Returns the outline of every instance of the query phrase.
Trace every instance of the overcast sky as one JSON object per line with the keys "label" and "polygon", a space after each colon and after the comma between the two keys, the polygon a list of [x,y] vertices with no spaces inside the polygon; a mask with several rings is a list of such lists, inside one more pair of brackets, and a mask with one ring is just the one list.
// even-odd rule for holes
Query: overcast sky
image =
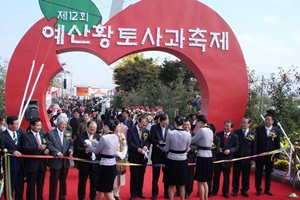
{"label": "overcast sky", "polygon": [[[258,76],[265,75],[267,78],[271,72],[277,72],[277,68],[280,66],[287,70],[292,65],[300,67],[300,27],[299,23],[300,15],[300,0],[202,0],[200,1],[215,10],[229,25],[233,30],[239,41],[248,67],[255,70]],[[43,17],[43,15],[39,7],[38,0],[11,0],[7,1],[2,1],[0,5],[0,56],[4,59],[10,59],[16,46],[23,36],[30,28],[33,24]],[[109,89],[113,87],[112,74],[111,66],[108,66],[99,58],[87,53],[66,53],[60,55],[61,60],[68,65],[67,69],[73,73],[72,80],[72,85],[95,85]],[[94,2],[102,14],[104,24],[108,19],[112,0],[95,0]],[[146,56],[159,57],[160,61],[174,58],[172,55],[163,53],[147,53]],[[125,7],[138,1],[136,0],[125,0]]]}

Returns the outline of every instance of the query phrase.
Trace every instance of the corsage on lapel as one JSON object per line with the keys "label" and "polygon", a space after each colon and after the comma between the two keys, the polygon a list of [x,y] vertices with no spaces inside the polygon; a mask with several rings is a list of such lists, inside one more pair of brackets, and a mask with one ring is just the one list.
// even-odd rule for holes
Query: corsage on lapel
{"label": "corsage on lapel", "polygon": [[148,133],[143,133],[143,139],[146,140],[147,140],[148,137]]}
{"label": "corsage on lapel", "polygon": [[42,138],[42,144],[46,144],[47,142],[46,138]]}
{"label": "corsage on lapel", "polygon": [[276,138],[277,137],[276,133],[271,131],[269,135],[270,138],[271,136],[272,140],[273,142],[275,137]]}
{"label": "corsage on lapel", "polygon": [[255,136],[251,134],[249,134],[246,139],[252,141],[255,139]]}
{"label": "corsage on lapel", "polygon": [[215,149],[216,148],[216,144],[215,146],[214,142],[212,142],[212,147],[210,148]]}
{"label": "corsage on lapel", "polygon": [[171,131],[169,127],[168,130],[166,131],[166,135],[167,134]]}
{"label": "corsage on lapel", "polygon": [[67,133],[66,135],[65,133],[65,138],[66,140],[70,140],[71,138],[71,134]]}

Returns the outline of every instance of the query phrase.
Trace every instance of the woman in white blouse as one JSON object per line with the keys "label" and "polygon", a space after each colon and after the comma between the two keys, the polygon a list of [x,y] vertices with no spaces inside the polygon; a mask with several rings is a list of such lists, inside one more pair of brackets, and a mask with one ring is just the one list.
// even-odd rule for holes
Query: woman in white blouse
{"label": "woman in white blouse", "polygon": [[174,122],[176,129],[168,133],[166,137],[166,144],[164,147],[160,147],[164,152],[168,152],[166,164],[165,168],[166,174],[163,181],[169,184],[168,192],[169,200],[173,200],[174,196],[174,185],[179,187],[180,198],[183,200],[185,199],[185,186],[188,180],[188,173],[187,152],[189,151],[191,142],[191,137],[190,133],[186,131],[182,128],[183,122],[185,118],[179,115],[175,117]]}
{"label": "woman in white blouse", "polygon": [[90,151],[96,154],[100,154],[101,159],[100,160],[100,164],[97,183],[96,185],[98,193],[97,195],[97,199],[100,200],[105,196],[107,200],[115,200],[112,194],[114,181],[117,173],[116,164],[116,155],[119,144],[119,138],[114,133],[116,126],[113,120],[109,119],[104,121],[103,131],[104,129],[104,134],[99,141],[92,144],[87,144]]}

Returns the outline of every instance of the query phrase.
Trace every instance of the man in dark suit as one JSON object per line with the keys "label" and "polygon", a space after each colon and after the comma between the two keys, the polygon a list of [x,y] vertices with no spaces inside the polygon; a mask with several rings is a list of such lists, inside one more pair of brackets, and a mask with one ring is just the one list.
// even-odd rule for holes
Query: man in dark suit
{"label": "man in dark suit", "polygon": [[80,115],[81,111],[79,109],[75,109],[73,112],[73,116],[69,123],[72,128],[72,136],[75,141],[78,135],[77,131],[80,123],[83,121],[81,116]]}
{"label": "man in dark suit", "polygon": [[[169,118],[167,114],[161,114],[159,118],[159,123],[157,123],[151,127],[149,140],[152,145],[152,152],[151,157],[152,163],[154,166],[152,168],[152,199],[156,199],[159,191],[158,184],[158,180],[160,175],[161,167],[162,166],[155,166],[155,164],[165,164],[166,162],[166,153],[163,152],[157,145],[161,142],[165,142],[166,140],[166,136],[168,132],[174,129],[170,124],[169,126]],[[168,199],[168,184],[164,182],[164,197]],[[163,166],[162,170],[165,177],[165,168]]]}
{"label": "man in dark suit", "polygon": [[[234,132],[238,137],[239,143],[239,147],[238,151],[234,154],[235,158],[247,157],[248,156],[256,155],[257,145],[257,140],[256,133],[251,130],[250,129],[251,123],[251,119],[247,117],[244,117],[241,124],[241,128],[234,131],[236,132]],[[250,197],[247,191],[249,190],[250,177],[251,165],[254,165],[254,158],[252,159],[246,159],[240,160],[233,162],[233,171],[232,192],[232,196],[237,196],[239,189],[240,177],[241,172],[242,174],[242,183],[241,194],[246,197]]]}
{"label": "man in dark suit", "polygon": [[129,116],[129,111],[127,110],[123,110],[122,112],[122,116],[124,120],[123,124],[124,122],[124,126],[125,125],[129,128],[133,127],[134,123],[133,125],[133,121]]}
{"label": "man in dark suit", "polygon": [[[257,138],[257,154],[258,154],[275,150],[280,148],[280,131],[276,128],[273,126],[274,120],[274,116],[269,114],[268,113],[265,117],[264,125],[256,128]],[[270,192],[271,180],[271,175],[273,168],[273,162],[279,158],[279,153],[274,155],[274,160],[270,160],[272,159],[272,155],[263,156],[256,158],[255,179],[256,195],[258,196],[261,194],[262,190],[261,188],[262,176],[264,168],[265,168],[265,188],[264,193],[269,195],[271,196],[273,195],[271,191]]]}
{"label": "man in dark suit", "polygon": [[144,176],[146,168],[146,165],[148,161],[148,151],[150,144],[148,140],[149,140],[149,130],[146,129],[148,122],[147,118],[145,116],[141,116],[138,120],[138,124],[135,126],[130,128],[127,133],[128,155],[128,162],[138,164],[145,164],[142,166],[130,166],[130,193],[131,195],[130,200],[134,200],[137,197],[145,199],[145,197],[142,191],[143,188]]}
{"label": "man in dark suit", "polygon": [[[229,160],[234,158],[233,154],[238,150],[239,146],[238,139],[237,135],[232,132],[232,128],[235,126],[231,120],[226,120],[224,123],[224,131],[220,132],[219,131],[216,135],[220,138],[220,147],[216,160]],[[222,193],[225,198],[229,198],[229,194],[228,196],[229,190],[230,174],[232,163],[233,162],[221,162],[223,163],[219,163],[215,164],[215,169],[214,173],[213,186],[212,196],[217,194],[219,189],[219,185],[221,172],[223,172],[224,179],[223,182],[222,189]]]}
{"label": "man in dark suit", "polygon": [[59,200],[65,200],[67,191],[66,190],[66,180],[70,163],[69,159],[61,159],[65,156],[69,156],[72,157],[73,153],[73,144],[71,136],[71,133],[66,130],[67,126],[67,121],[68,121],[67,117],[62,116],[57,118],[57,128],[48,132],[47,137],[47,148],[49,149],[50,155],[60,158],[48,159],[48,165],[50,169],[49,200],[56,200],[58,180],[60,182],[59,187],[60,185],[59,192]]}
{"label": "man in dark suit", "polygon": [[[19,158],[22,154],[21,155],[22,150],[21,139],[23,135],[23,131],[19,128],[19,124],[18,117],[12,115],[7,117],[7,129],[0,134],[0,149],[7,149],[7,153],[15,155],[10,157],[10,173],[11,189],[14,199],[19,200],[23,199],[24,181],[24,175],[23,162],[21,158]],[[10,198],[6,196],[5,198],[10,200]],[[4,170],[7,172],[7,169]],[[4,166],[6,166],[5,163]]]}
{"label": "man in dark suit", "polygon": [[[26,200],[35,200],[35,186],[37,189],[37,200],[43,200],[43,190],[45,177],[46,167],[46,159],[34,158],[25,158],[24,161],[24,166],[26,173],[27,186],[26,193]],[[30,125],[31,129],[27,133],[23,135],[22,139],[22,143],[23,153],[29,155],[48,155],[49,151],[46,147],[46,143],[45,134],[42,130],[42,121],[38,118],[34,118],[30,120]]]}
{"label": "man in dark suit", "polygon": [[[77,192],[79,200],[83,200],[85,199],[86,187],[87,178],[89,177],[90,183],[90,190],[89,199],[94,200],[96,196],[96,175],[98,170],[99,164],[99,163],[78,162],[77,165],[79,179],[78,182],[78,188]],[[88,140],[92,141],[93,140],[99,141],[100,137],[100,135],[96,133],[97,129],[97,125],[95,121],[89,121],[87,125],[87,129],[86,132],[79,134],[77,140],[75,141],[74,148],[74,152],[80,158],[82,158],[88,160],[93,161],[96,159],[96,155],[90,152],[88,152],[85,141]]]}

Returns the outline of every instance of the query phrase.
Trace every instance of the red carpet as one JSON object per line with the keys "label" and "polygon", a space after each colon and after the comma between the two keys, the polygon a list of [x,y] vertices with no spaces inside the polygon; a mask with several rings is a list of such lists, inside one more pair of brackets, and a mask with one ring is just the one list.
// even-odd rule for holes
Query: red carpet
{"label": "red carpet", "polygon": [[[250,198],[243,197],[240,194],[236,197],[230,196],[230,199],[239,200],[251,199],[252,200],[266,200],[275,199],[273,200],[291,199],[285,196],[292,192],[292,188],[289,186],[276,181],[272,182],[271,190],[274,195],[273,197],[263,194],[259,197],[255,195],[254,180],[254,173],[252,173],[251,176],[250,190],[249,191]],[[73,200],[77,199],[77,181],[78,173],[77,169],[72,167],[69,171],[68,177],[67,192],[67,200]],[[144,189],[143,191],[147,199],[151,199],[151,189],[152,173],[151,175],[152,168],[147,166],[144,184]],[[129,187],[129,177],[130,173],[128,168],[126,179],[126,185],[121,188],[120,196],[122,200],[129,200],[130,196]],[[49,194],[49,169],[46,174],[46,177],[44,189],[44,198],[48,200]],[[192,192],[191,196],[187,199],[192,200],[200,199],[196,197],[197,191],[197,184],[195,181],[193,193]],[[214,200],[218,200],[225,199],[221,194],[221,189],[218,195],[210,198],[210,199]],[[163,187],[160,187],[160,193],[158,196],[157,200],[163,200]],[[296,194],[300,197],[300,191],[296,189]],[[87,195],[86,199],[88,199],[89,192],[87,190]],[[180,199],[178,196],[173,199]],[[25,190],[24,193],[24,199],[26,199],[25,196]],[[88,184],[86,188],[89,188]],[[136,199],[139,200],[139,198]],[[222,184],[222,179],[221,182]],[[0,198],[3,199],[5,198]]]}

